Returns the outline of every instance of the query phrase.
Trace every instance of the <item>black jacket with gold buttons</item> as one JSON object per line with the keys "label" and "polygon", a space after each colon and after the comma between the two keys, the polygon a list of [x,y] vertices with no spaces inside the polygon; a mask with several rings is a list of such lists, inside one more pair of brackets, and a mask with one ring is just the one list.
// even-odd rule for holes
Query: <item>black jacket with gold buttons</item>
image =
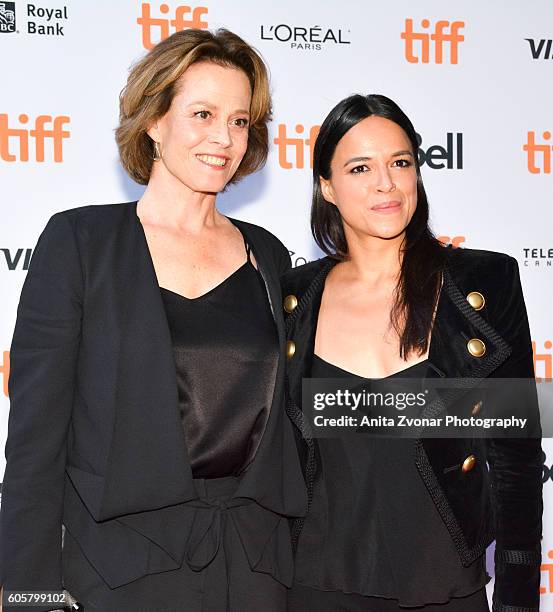
{"label": "black jacket with gold buttons", "polygon": [[[535,438],[469,439],[426,437],[416,441],[415,465],[453,540],[463,565],[467,566],[481,555],[495,537],[496,542],[495,567],[494,612],[532,612],[539,609],[540,551],[542,504],[542,465],[540,440]],[[448,248],[443,282],[429,349],[429,360],[445,377],[466,379],[468,387],[448,397],[451,401],[467,403],[467,414],[478,415],[483,404],[475,396],[478,380],[484,378],[534,378],[533,357],[527,316],[516,261],[507,255],[485,251]],[[317,474],[317,446],[311,435],[310,426],[300,409],[302,378],[309,376],[314,348],[317,319],[326,276],[337,261],[327,257],[289,271],[283,278],[284,309],[287,314],[286,325],[288,365],[288,413],[295,425],[309,496]],[[539,419],[536,393],[532,393],[525,412]],[[435,416],[440,408],[430,404],[422,415]],[[295,539],[300,536],[302,521],[295,524]]]}

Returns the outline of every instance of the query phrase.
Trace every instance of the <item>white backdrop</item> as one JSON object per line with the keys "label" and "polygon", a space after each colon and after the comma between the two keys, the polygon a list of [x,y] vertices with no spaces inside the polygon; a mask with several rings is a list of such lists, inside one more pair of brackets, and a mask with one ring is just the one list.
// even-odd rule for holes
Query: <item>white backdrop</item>
{"label": "white backdrop", "polygon": [[[266,226],[288,246],[295,264],[319,257],[307,227],[310,201],[310,137],[335,102],[352,93],[382,93],[396,100],[411,118],[421,138],[426,160],[423,171],[435,232],[456,245],[502,251],[518,258],[535,348],[537,376],[553,378],[553,358],[550,307],[553,300],[552,186],[553,128],[553,4],[548,0],[535,0],[526,6],[515,0],[451,3],[434,0],[379,2],[352,0],[348,3],[281,0],[277,2],[204,0],[188,6],[175,1],[149,3],[130,0],[0,2],[0,186],[1,190],[0,255],[1,308],[0,329],[0,445],[4,445],[8,412],[7,383],[10,345],[18,299],[30,253],[43,226],[53,212],[82,205],[129,201],[139,198],[142,191],[120,168],[113,136],[118,114],[118,97],[131,63],[162,37],[184,27],[227,27],[258,48],[270,67],[274,106],[270,156],[266,168],[220,196],[221,211]],[[548,472],[553,462],[553,444],[545,439],[545,525],[542,574],[542,610],[553,610],[553,486]],[[4,469],[4,457],[0,457],[0,475]]]}

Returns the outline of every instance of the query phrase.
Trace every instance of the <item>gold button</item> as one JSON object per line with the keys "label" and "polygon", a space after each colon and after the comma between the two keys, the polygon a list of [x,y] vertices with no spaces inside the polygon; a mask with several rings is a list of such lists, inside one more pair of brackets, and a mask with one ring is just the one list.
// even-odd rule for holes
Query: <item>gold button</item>
{"label": "gold button", "polygon": [[466,473],[472,470],[476,464],[476,457],[473,455],[469,455],[464,461],[461,468],[463,473]]}
{"label": "gold button", "polygon": [[292,358],[295,353],[296,347],[295,342],[291,340],[288,340],[286,344],[286,354],[288,359]]}
{"label": "gold button", "polygon": [[284,310],[288,313],[292,313],[295,308],[297,307],[298,301],[295,295],[289,295],[284,298],[284,302],[283,304]]}
{"label": "gold button", "polygon": [[474,310],[478,311],[484,308],[485,304],[485,299],[483,295],[478,292],[474,291],[467,294],[467,300]]}
{"label": "gold button", "polygon": [[467,349],[470,354],[475,357],[479,358],[484,356],[486,349],[484,342],[481,340],[476,338],[472,338],[467,344]]}
{"label": "gold button", "polygon": [[472,416],[478,415],[482,407],[482,400],[479,400],[473,407],[471,413]]}

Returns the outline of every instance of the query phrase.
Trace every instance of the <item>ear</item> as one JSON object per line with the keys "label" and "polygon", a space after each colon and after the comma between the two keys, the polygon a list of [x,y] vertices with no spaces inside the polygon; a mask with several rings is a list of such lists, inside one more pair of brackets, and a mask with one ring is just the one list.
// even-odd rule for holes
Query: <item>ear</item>
{"label": "ear", "polygon": [[335,197],[333,188],[329,179],[326,179],[321,176],[319,178],[321,191],[324,199],[331,204],[335,204]]}
{"label": "ear", "polygon": [[156,142],[160,142],[161,140],[160,130],[159,127],[158,121],[157,119],[152,122],[150,126],[147,130],[146,132],[151,139]]}

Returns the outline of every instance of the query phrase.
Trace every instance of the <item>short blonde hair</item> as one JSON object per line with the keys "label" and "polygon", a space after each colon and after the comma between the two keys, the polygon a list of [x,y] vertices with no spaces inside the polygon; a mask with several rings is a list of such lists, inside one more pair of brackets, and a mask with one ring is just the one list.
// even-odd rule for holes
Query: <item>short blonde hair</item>
{"label": "short blonde hair", "polygon": [[249,79],[252,91],[248,145],[246,153],[230,183],[235,182],[263,167],[266,161],[268,152],[268,133],[267,124],[271,117],[271,101],[267,69],[260,55],[249,45],[237,35],[225,29],[220,29],[213,33],[206,30],[189,29],[175,33],[155,46],[146,56],[133,66],[125,86],[120,95],[120,110],[119,125],[115,133],[122,165],[131,177],[140,184],[147,184],[152,170],[154,150],[152,141],[147,132],[153,122],[163,116],[168,111],[177,92],[176,82],[191,65],[204,60],[226,67],[234,67],[243,71]]}

